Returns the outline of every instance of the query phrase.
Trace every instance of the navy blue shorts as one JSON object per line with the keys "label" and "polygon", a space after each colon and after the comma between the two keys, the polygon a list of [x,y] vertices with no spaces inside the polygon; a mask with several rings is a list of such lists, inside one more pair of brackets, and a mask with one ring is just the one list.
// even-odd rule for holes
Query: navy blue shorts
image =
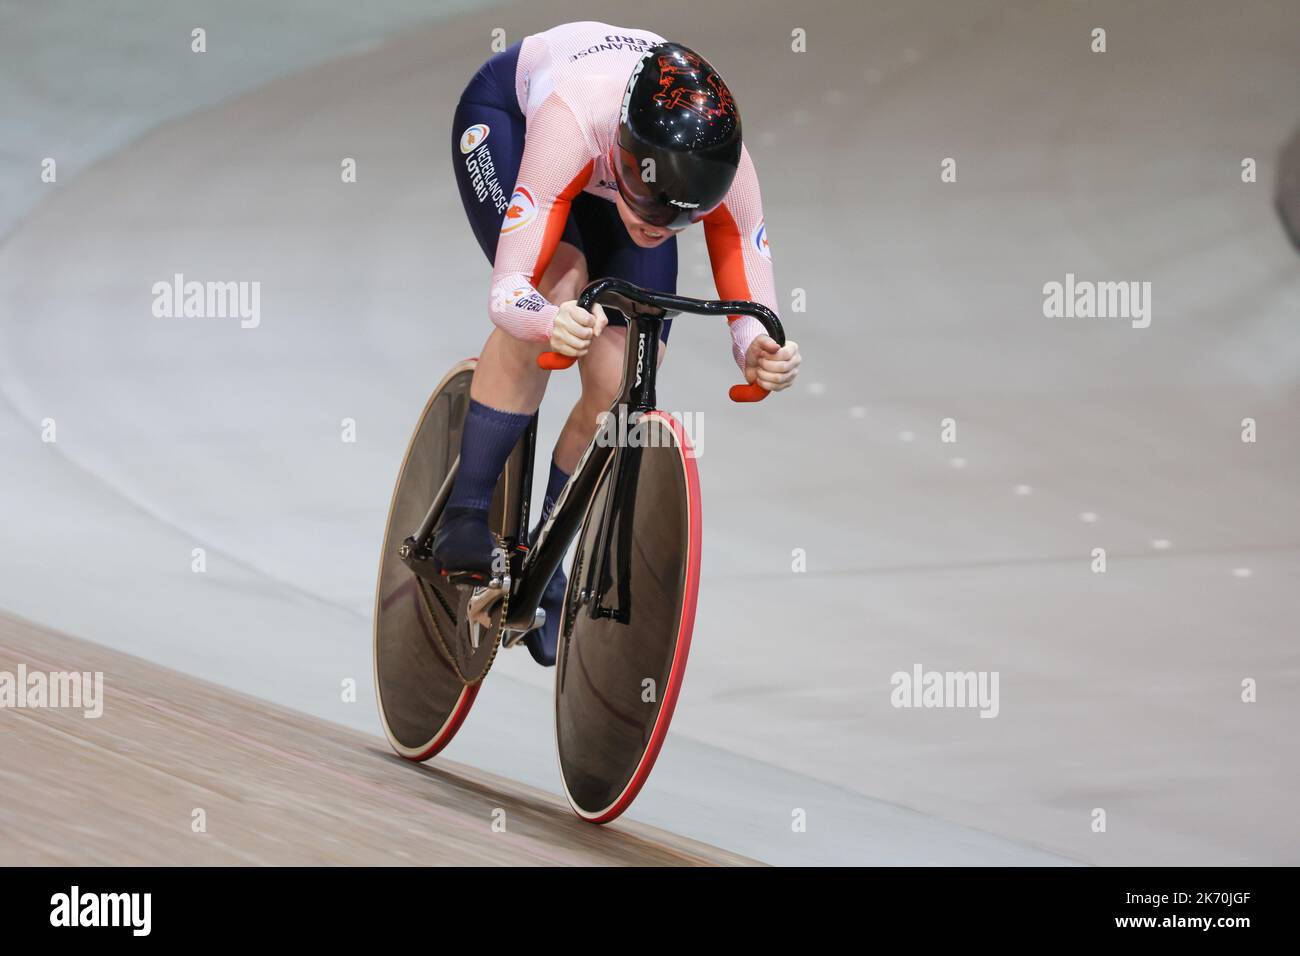
{"label": "navy blue shorts", "polygon": [[[526,123],[515,94],[515,79],[520,43],[489,59],[467,85],[454,114],[451,149],[457,183],[470,226],[489,263],[494,262],[502,218],[516,182],[524,148]],[[572,201],[562,240],[584,252],[590,278],[617,277],[654,291],[675,293],[678,267],[676,236],[650,250],[633,243],[613,203],[584,192]],[[489,128],[490,134],[475,147],[470,130],[479,123]],[[625,319],[615,310],[606,310],[612,324],[626,325]],[[665,321],[662,338],[666,342],[672,320]]]}

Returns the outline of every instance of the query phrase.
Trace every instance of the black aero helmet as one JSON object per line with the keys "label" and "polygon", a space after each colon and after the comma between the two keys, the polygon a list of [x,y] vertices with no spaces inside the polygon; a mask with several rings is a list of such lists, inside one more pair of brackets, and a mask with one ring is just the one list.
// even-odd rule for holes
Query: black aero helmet
{"label": "black aero helmet", "polygon": [[665,42],[651,47],[634,68],[626,88],[621,109],[615,172],[620,193],[638,217],[653,225],[679,229],[701,218],[721,203],[734,180],[741,156],[741,121],[734,99],[721,77],[704,58],[680,44]]}

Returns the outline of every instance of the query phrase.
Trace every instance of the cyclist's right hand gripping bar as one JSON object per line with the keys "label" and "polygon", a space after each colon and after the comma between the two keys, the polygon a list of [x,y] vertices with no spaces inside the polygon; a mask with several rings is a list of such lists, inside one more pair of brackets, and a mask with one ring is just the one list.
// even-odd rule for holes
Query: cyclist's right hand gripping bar
{"label": "cyclist's right hand gripping bar", "polygon": [[[584,289],[576,304],[589,311],[595,301],[627,312],[629,302],[661,310],[666,314],[681,312],[708,315],[748,315],[759,321],[768,335],[782,347],[785,343],[785,335],[780,321],[771,310],[759,303],[746,301],[724,301],[702,300],[644,290],[622,279],[606,278],[593,281]],[[732,386],[729,390],[730,400],[741,403],[762,401],[770,392],[759,384],[743,383]],[[572,366],[577,358],[546,350],[538,356],[537,363],[542,369],[561,370]]]}

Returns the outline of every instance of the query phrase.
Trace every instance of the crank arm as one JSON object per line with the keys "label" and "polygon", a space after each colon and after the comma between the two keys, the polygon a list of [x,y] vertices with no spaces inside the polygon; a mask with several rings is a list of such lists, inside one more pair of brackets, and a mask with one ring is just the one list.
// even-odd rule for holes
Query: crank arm
{"label": "crank arm", "polygon": [[486,587],[476,588],[468,604],[467,617],[470,624],[485,628],[490,628],[492,610],[510,590],[511,582],[509,575],[491,580]]}
{"label": "crank arm", "polygon": [[543,626],[546,621],[546,611],[540,607],[536,610],[531,626],[525,629],[507,629],[503,632],[502,645],[507,648],[515,646],[529,633]]}
{"label": "crank arm", "polygon": [[440,576],[433,564],[431,554],[425,549],[419,546],[416,537],[412,536],[405,539],[398,551],[398,555],[401,561],[410,569],[413,574],[431,584],[437,582]]}

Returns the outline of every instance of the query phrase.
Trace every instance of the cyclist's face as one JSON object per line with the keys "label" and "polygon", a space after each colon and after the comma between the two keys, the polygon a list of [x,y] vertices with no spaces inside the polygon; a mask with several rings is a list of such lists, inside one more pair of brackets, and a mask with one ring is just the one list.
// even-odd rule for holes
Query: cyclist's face
{"label": "cyclist's face", "polygon": [[621,219],[635,244],[643,248],[652,248],[656,247],[683,230],[651,225],[640,219],[625,202],[621,194],[616,193],[615,202]]}

